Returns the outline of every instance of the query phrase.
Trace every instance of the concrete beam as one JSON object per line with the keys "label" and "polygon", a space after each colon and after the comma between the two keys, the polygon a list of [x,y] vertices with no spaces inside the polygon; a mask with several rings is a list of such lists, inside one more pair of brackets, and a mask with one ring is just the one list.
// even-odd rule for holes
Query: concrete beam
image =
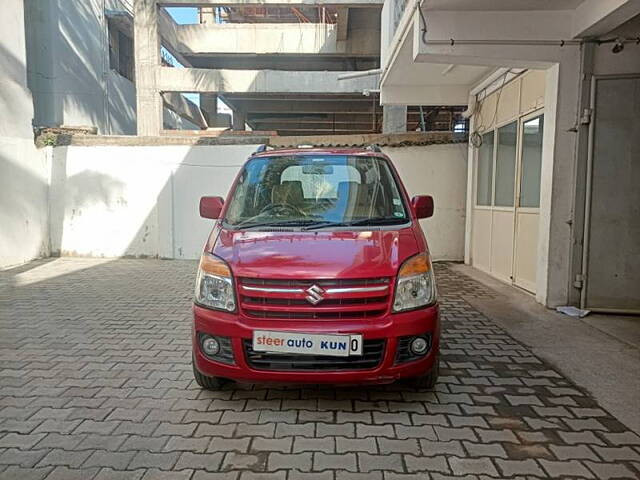
{"label": "concrete beam", "polygon": [[305,114],[336,114],[342,115],[347,114],[351,116],[371,116],[373,109],[371,103],[361,104],[350,102],[342,102],[338,101],[330,102],[292,102],[286,99],[270,103],[248,101],[239,101],[231,100],[230,103],[247,112],[257,114],[281,114],[292,113],[304,115]]}
{"label": "concrete beam", "polygon": [[203,129],[208,127],[208,125],[200,109],[197,105],[187,99],[179,93],[175,92],[168,92],[163,95],[165,106],[181,117],[189,121]]}
{"label": "concrete beam", "polygon": [[377,6],[382,7],[384,0],[156,0],[158,4],[165,6],[196,6],[200,7],[223,6],[294,6],[298,5],[307,6],[347,6],[351,8],[363,7],[368,8]]}
{"label": "concrete beam", "polygon": [[[417,62],[497,66],[509,66],[523,68],[547,68],[553,63],[559,61],[563,49],[580,48],[574,45],[559,46],[560,40],[572,40],[573,11],[483,11],[463,12],[425,10],[424,14],[428,18],[429,30],[426,43],[422,41],[422,31],[421,20],[416,11],[413,21],[413,60]],[[524,41],[538,42],[558,41],[558,45],[519,45]],[[465,44],[465,41],[473,41],[473,45]]]}
{"label": "concrete beam", "polygon": [[367,77],[341,81],[337,79],[343,72],[321,72],[258,70],[234,70],[182,69],[166,67],[155,67],[158,80],[158,90],[164,92],[172,91],[183,92],[210,93],[221,92],[288,93],[360,93],[366,89],[373,89],[377,88],[378,77]]}
{"label": "concrete beam", "polygon": [[379,54],[379,30],[374,28],[367,30],[358,30],[356,41],[343,41],[339,40],[340,24],[310,24],[206,24],[178,26],[176,31],[179,48],[184,55],[208,54],[232,54],[236,55],[249,54],[257,55],[264,54],[282,54],[305,55],[311,54],[361,56],[375,56]]}
{"label": "concrete beam", "polygon": [[640,2],[636,0],[587,0],[576,8],[573,23],[573,33],[574,37],[593,37],[607,34],[633,17],[640,14]]}
{"label": "concrete beam", "polygon": [[469,87],[462,85],[425,85],[423,86],[389,86],[382,89],[379,102],[383,105],[413,105],[417,104],[416,99],[419,99],[419,104],[426,106],[457,106],[468,105]]}
{"label": "concrete beam", "polygon": [[159,9],[159,30],[161,38],[161,41],[164,46],[183,66],[191,66],[190,62],[181,54],[180,42],[177,36],[177,31],[178,25],[168,13],[163,9]]}

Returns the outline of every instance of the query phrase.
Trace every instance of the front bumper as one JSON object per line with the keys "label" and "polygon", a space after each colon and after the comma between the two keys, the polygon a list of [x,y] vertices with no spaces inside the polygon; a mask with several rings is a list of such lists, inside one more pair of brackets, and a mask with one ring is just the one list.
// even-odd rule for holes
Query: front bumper
{"label": "front bumper", "polygon": [[[437,304],[428,308],[402,313],[389,314],[381,318],[368,320],[314,321],[257,319],[207,309],[194,305],[193,309],[194,317],[192,336],[195,367],[204,375],[251,382],[302,383],[335,383],[350,384],[373,383],[381,384],[390,383],[401,378],[416,377],[428,373],[432,368],[439,349],[440,334],[439,309]],[[386,345],[382,359],[376,368],[364,370],[331,370],[327,369],[295,371],[256,370],[248,364],[243,339],[251,339],[254,330],[266,330],[326,334],[362,334],[365,340],[385,339]],[[227,364],[211,360],[202,353],[197,341],[197,332],[230,338],[233,350],[234,364]],[[396,364],[396,357],[399,337],[426,334],[431,334],[431,348],[425,356],[417,360]]]}

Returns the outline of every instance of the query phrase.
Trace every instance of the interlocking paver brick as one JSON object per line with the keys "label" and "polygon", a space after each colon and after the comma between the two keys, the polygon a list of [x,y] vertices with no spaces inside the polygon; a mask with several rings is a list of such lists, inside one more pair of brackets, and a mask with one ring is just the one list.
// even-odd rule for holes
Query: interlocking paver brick
{"label": "interlocking paver brick", "polygon": [[203,470],[218,471],[220,468],[224,457],[224,453],[201,453],[184,452],[180,456],[173,470],[195,469],[198,470]]}
{"label": "interlocking paver brick", "polygon": [[508,442],[519,443],[519,440],[511,430],[492,430],[476,429],[476,432],[479,436],[482,441],[487,443],[494,442]]}
{"label": "interlocking paver brick", "polygon": [[[327,453],[334,453],[336,450],[336,441],[338,440],[332,437],[317,438],[295,437],[294,440],[292,449],[293,453],[302,452],[308,452],[321,451]],[[348,439],[349,442],[357,441],[354,439]]]}
{"label": "interlocking paver brick", "polygon": [[627,466],[619,463],[597,463],[588,461],[584,464],[595,474],[596,478],[606,480],[616,478],[633,478],[638,475],[636,472],[632,472]]}
{"label": "interlocking paver brick", "polygon": [[306,452],[302,453],[290,454],[273,453],[269,454],[267,465],[269,470],[292,469],[296,469],[302,471],[310,471],[312,466],[313,459],[313,454],[310,452]]}
{"label": "interlocking paver brick", "polygon": [[42,440],[46,435],[45,433],[35,434],[31,434],[9,433],[2,438],[2,447],[14,447],[18,448],[27,449],[32,447]]}
{"label": "interlocking paver brick", "polygon": [[471,457],[506,457],[508,456],[505,450],[501,444],[493,444],[473,443],[466,441],[463,443],[466,450]]}
{"label": "interlocking paver brick", "polygon": [[121,452],[99,451],[94,451],[87,459],[82,466],[87,468],[94,467],[110,467],[117,470],[125,470],[135,455],[135,452]]}
{"label": "interlocking paver brick", "polygon": [[550,445],[549,448],[553,453],[559,460],[576,459],[588,459],[598,461],[599,459],[597,455],[586,445],[565,446],[557,445]]}
{"label": "interlocking paver brick", "polygon": [[619,461],[633,461],[640,462],[640,453],[636,452],[631,448],[626,446],[622,447],[607,447],[593,446],[594,449],[598,455],[606,461],[610,462]]}
{"label": "interlocking paver brick", "polygon": [[15,466],[10,466],[3,471],[0,471],[2,480],[43,480],[53,469],[53,467],[31,468],[26,468]]}
{"label": "interlocking paver brick", "polygon": [[497,476],[497,471],[491,459],[487,458],[479,458],[477,459],[452,457],[448,460],[453,473],[458,476],[471,474],[476,475],[484,475]]}
{"label": "interlocking paver brick", "polygon": [[404,465],[401,454],[390,454],[374,455],[366,453],[357,453],[359,469],[362,472],[370,472],[378,470],[385,471],[395,471],[400,472],[404,471]]}
{"label": "interlocking paver brick", "polygon": [[476,441],[477,437],[473,430],[468,427],[455,428],[439,427],[434,427],[435,432],[437,437],[439,441],[460,440],[465,440]]}
{"label": "interlocking paver brick", "polygon": [[[234,470],[249,469],[254,470],[263,468],[267,457],[253,454],[246,454],[235,452],[230,452],[225,454],[222,465],[222,468],[228,470]],[[281,454],[269,454],[272,455],[283,455]]]}
{"label": "interlocking paver brick", "polygon": [[315,452],[313,458],[313,471],[320,471],[330,469],[341,469],[354,472],[357,471],[357,460],[356,455],[352,453],[340,454],[327,454],[319,452]]}
{"label": "interlocking paver brick", "polygon": [[593,474],[581,463],[577,460],[565,461],[552,461],[541,459],[543,460],[538,460],[544,469],[552,478],[575,477],[594,478]]}
{"label": "interlocking paver brick", "polygon": [[159,469],[149,469],[143,474],[142,480],[189,480],[193,474],[193,470],[183,470],[178,472],[172,471],[171,472],[158,470]]}
{"label": "interlocking paver brick", "polygon": [[530,475],[538,477],[544,477],[546,476],[538,464],[533,459],[515,460],[509,460],[497,459],[496,463],[504,476],[506,477],[510,477],[518,475]]}
{"label": "interlocking paver brick", "polygon": [[404,458],[406,467],[409,472],[437,472],[450,473],[450,469],[446,457],[442,456],[428,457],[418,457],[410,455],[405,455]]}
{"label": "interlocking paver brick", "polygon": [[[337,453],[362,452],[377,453],[378,449],[375,438],[369,438],[357,439],[342,437],[335,437],[336,447],[335,449]],[[385,451],[381,450],[381,453],[386,453]]]}
{"label": "interlocking paver brick", "polygon": [[36,465],[40,467],[47,466],[61,466],[78,467],[94,452],[90,451],[69,451],[58,449],[53,449]]}
{"label": "interlocking paver brick", "polygon": [[155,452],[138,452],[133,458],[128,466],[128,469],[136,470],[134,469],[157,468],[163,470],[169,470],[175,465],[180,454],[179,452],[154,453]]}
{"label": "interlocking paver brick", "polygon": [[393,439],[379,438],[378,442],[380,453],[384,454],[391,453],[409,453],[419,455],[420,453],[420,448],[418,440],[409,438],[410,439],[397,440]]}
{"label": "interlocking paver brick", "polygon": [[134,471],[120,471],[109,468],[102,468],[98,473],[92,480],[140,480],[146,471],[141,469]]}
{"label": "interlocking paver brick", "polygon": [[220,452],[233,451],[241,453],[245,453],[248,452],[251,438],[240,438],[236,439],[218,438],[212,438],[210,443],[207,449],[208,452]]}
{"label": "interlocking paver brick", "polygon": [[[443,331],[441,377],[434,391],[419,390],[406,383],[378,387],[286,386],[232,384],[217,392],[204,392],[194,384],[191,370],[190,307],[194,261],[62,259],[39,263],[19,275],[38,284],[37,290],[12,281],[13,271],[0,272],[0,296],[11,299],[0,313],[0,479],[58,478],[138,479],[243,480],[254,479],[311,480],[427,480],[464,479],[565,477],[632,478],[640,473],[640,439],[598,406],[588,393],[570,382],[467,303],[464,298],[495,298],[496,293],[442,264],[435,265],[439,283]],[[13,318],[29,318],[43,333],[35,350],[28,330],[15,324]]]}
{"label": "interlocking paver brick", "polygon": [[267,438],[257,437],[252,440],[251,449],[257,451],[271,451],[276,452],[287,453],[291,452],[292,448],[293,438]]}
{"label": "interlocking paver brick", "polygon": [[53,469],[46,478],[48,480],[86,480],[94,478],[97,474],[100,468],[87,468],[77,469],[71,468],[64,466],[58,466]]}
{"label": "interlocking paver brick", "polygon": [[16,465],[22,467],[34,467],[49,451],[44,449],[40,450],[22,450],[14,448],[7,448],[0,453],[0,465]]}

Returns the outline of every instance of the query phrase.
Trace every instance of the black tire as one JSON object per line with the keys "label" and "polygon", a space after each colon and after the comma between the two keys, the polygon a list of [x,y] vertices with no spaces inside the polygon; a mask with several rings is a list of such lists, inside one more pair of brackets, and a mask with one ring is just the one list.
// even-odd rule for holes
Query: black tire
{"label": "black tire", "polygon": [[440,359],[438,355],[435,360],[434,364],[431,370],[428,374],[418,377],[411,379],[411,383],[416,387],[424,389],[433,389],[437,382],[439,374],[439,367]]}
{"label": "black tire", "polygon": [[192,364],[194,377],[198,385],[203,388],[209,390],[216,391],[221,389],[225,382],[221,378],[217,377],[213,377],[207,376],[198,371],[194,360],[192,360]]}

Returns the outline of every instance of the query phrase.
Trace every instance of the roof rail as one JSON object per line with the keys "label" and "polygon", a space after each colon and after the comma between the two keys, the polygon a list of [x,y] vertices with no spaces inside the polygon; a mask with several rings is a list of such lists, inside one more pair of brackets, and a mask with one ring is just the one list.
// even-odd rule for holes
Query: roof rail
{"label": "roof rail", "polygon": [[376,144],[372,144],[365,147],[368,150],[370,150],[377,153],[382,153],[382,149],[377,145]]}

